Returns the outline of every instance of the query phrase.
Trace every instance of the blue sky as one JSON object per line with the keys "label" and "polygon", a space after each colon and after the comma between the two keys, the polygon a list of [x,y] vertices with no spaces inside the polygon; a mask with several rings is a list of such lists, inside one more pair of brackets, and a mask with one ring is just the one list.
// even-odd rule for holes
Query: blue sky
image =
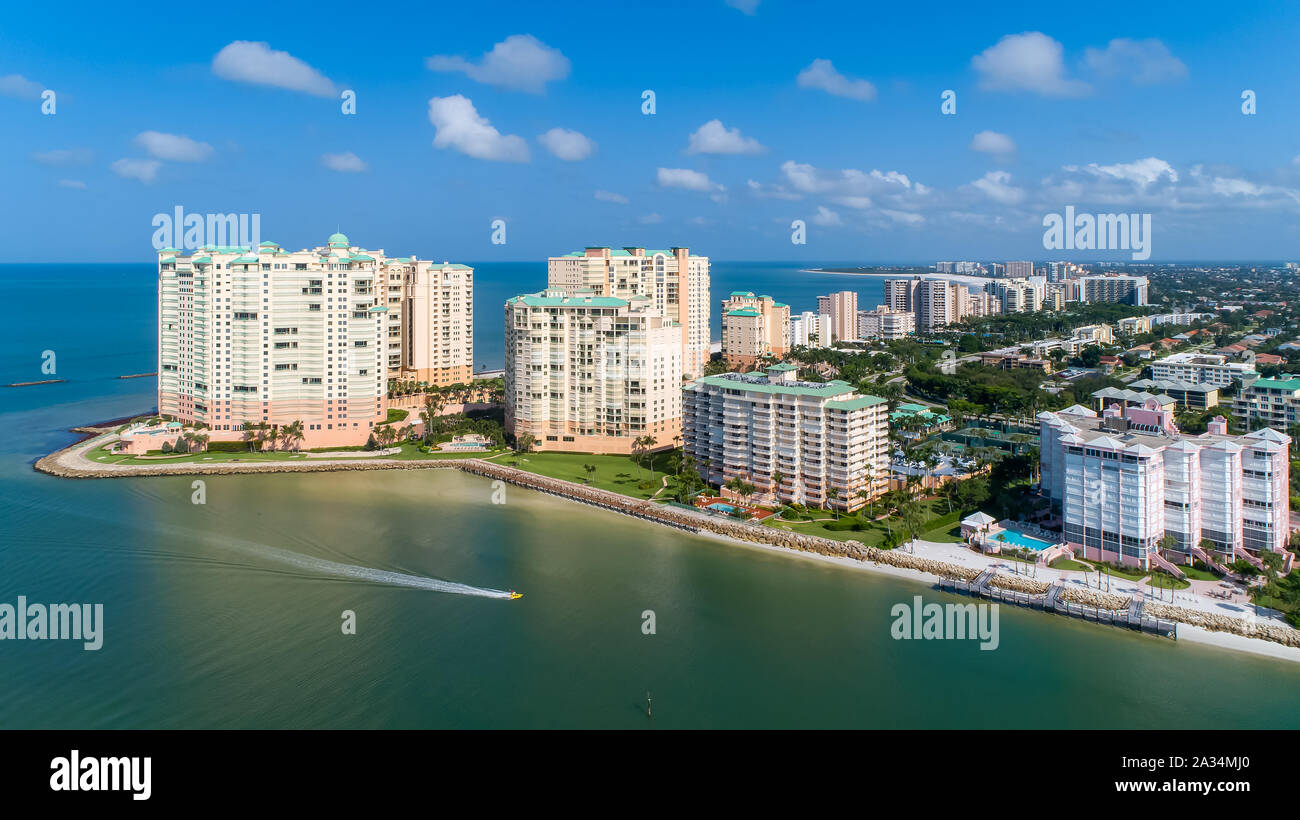
{"label": "blue sky", "polygon": [[[1300,258],[1300,84],[1292,62],[1300,11],[1290,4],[914,4],[697,0],[693,2],[427,4],[399,12],[378,4],[142,5],[128,13],[99,4],[11,7],[0,37],[0,165],[7,195],[0,203],[8,261],[150,261],[155,213],[260,212],[263,236],[295,248],[319,243],[338,226],[363,246],[447,260],[531,260],[593,244],[685,245],[719,259],[914,261],[1061,257],[1042,248],[1043,215],[1064,210],[1152,213],[1152,260]],[[356,90],[357,114],[341,114],[339,92]],[[491,244],[491,221],[506,219],[507,244]],[[793,219],[807,222],[807,245],[790,243]],[[41,114],[43,89],[56,91],[56,114]],[[941,92],[957,94],[957,114],[941,114]],[[1241,113],[1243,89],[1257,94],[1257,114]],[[646,88],[657,95],[654,116],[640,113]],[[1091,258],[1128,259],[1124,252],[1093,252]]]}

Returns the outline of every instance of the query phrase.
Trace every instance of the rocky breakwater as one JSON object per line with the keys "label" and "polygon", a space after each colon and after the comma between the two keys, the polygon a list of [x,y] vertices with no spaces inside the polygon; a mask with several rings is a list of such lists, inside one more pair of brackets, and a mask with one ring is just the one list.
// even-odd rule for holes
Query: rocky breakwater
{"label": "rocky breakwater", "polygon": [[1152,617],[1176,621],[1214,631],[1267,640],[1287,646],[1300,648],[1300,631],[1287,625],[1261,619],[1241,618],[1189,609],[1161,603],[1147,602],[1143,612]]}

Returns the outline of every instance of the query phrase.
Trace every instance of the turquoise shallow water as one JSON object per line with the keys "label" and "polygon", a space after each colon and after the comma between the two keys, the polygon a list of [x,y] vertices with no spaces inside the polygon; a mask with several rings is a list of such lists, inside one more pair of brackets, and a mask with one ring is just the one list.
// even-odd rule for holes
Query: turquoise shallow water
{"label": "turquoise shallow water", "polygon": [[[55,349],[66,385],[0,390],[0,601],[102,602],[106,620],[103,650],[88,653],[72,642],[0,642],[0,727],[1017,727],[1300,727],[1300,666],[1003,608],[999,649],[981,652],[974,641],[894,641],[890,608],[897,603],[959,601],[919,584],[699,537],[509,487],[500,505],[488,480],[440,471],[209,477],[206,505],[192,505],[190,477],[72,481],[36,474],[29,465],[39,456],[70,441],[69,426],[136,413],[153,405],[151,380],[118,381],[116,375],[152,369],[151,320],[104,308],[147,300],[153,284],[110,270],[72,271],[103,287],[66,311],[30,310],[37,287],[0,267],[0,326],[6,382],[28,378],[43,349]],[[517,602],[379,583],[362,570],[344,577],[338,566],[366,568],[524,594]],[[356,614],[357,635],[341,634],[343,611]],[[656,635],[642,633],[645,611],[654,611]],[[645,719],[646,691],[653,694],[655,718]]]}

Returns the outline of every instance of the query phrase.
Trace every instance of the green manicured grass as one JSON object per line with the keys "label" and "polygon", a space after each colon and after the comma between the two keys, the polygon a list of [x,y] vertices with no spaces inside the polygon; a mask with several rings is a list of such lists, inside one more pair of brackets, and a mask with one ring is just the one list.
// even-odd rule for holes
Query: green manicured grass
{"label": "green manicured grass", "polygon": [[395,408],[388,408],[387,413],[387,417],[383,424],[387,424],[405,421],[409,415],[409,411],[405,409]]}
{"label": "green manicured grass", "polygon": [[[883,521],[871,521],[868,510],[863,510],[861,530],[845,528],[845,523],[859,520],[856,513],[841,514],[838,520],[824,521],[790,522],[768,519],[765,525],[800,533],[818,536],[840,541],[855,540],[870,546],[879,546],[889,534],[891,526],[896,534],[902,525],[896,515],[887,523]],[[920,540],[939,542],[961,543],[960,526],[954,519],[959,513],[948,514],[946,501],[938,500],[926,502],[928,515],[918,536]],[[810,510],[810,514],[834,519],[833,513]],[[879,515],[881,511],[878,506],[873,512]]]}
{"label": "green manicured grass", "polygon": [[87,453],[88,458],[99,463],[110,464],[151,465],[187,463],[254,462],[299,460],[305,460],[306,456],[301,453],[277,451],[229,453],[225,452],[211,452],[184,454],[177,456],[150,458],[143,458],[125,454],[110,454],[101,447]]}
{"label": "green manicured grass", "polygon": [[1089,565],[1063,557],[1050,562],[1049,567],[1053,569],[1068,571],[1084,571],[1092,569]]}
{"label": "green manicured grass", "polygon": [[[529,472],[582,484],[588,483],[588,475],[582,466],[589,463],[597,468],[591,476],[590,486],[637,498],[647,499],[659,489],[666,473],[660,470],[651,471],[648,457],[643,468],[638,468],[630,456],[551,452],[547,453],[530,452],[494,458],[494,462],[516,467]],[[667,458],[662,454],[658,454],[655,467],[660,467]],[[640,489],[638,485],[643,482],[651,482],[649,489]]]}
{"label": "green manicured grass", "polygon": [[[1135,568],[1126,567],[1118,569],[1110,565],[1105,565],[1105,574],[1115,577],[1130,580],[1140,580],[1148,575],[1148,572]],[[1101,571],[1097,563],[1090,561],[1084,561],[1089,565],[1089,570]]]}
{"label": "green manicured grass", "polygon": [[1179,590],[1186,589],[1191,586],[1188,581],[1175,578],[1171,576],[1160,573],[1152,573],[1147,583],[1151,587],[1159,589],[1169,589],[1171,588]]}
{"label": "green manicured grass", "polygon": [[1180,565],[1180,569],[1182,569],[1189,579],[1215,581],[1219,580],[1223,577],[1209,570],[1187,565]]}

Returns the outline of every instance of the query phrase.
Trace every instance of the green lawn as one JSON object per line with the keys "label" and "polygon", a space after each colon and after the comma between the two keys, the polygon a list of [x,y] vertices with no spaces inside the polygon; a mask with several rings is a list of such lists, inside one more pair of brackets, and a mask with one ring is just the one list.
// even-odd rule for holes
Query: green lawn
{"label": "green lawn", "polygon": [[1148,586],[1159,589],[1167,589],[1171,588],[1180,590],[1190,588],[1190,583],[1185,580],[1181,580],[1162,573],[1152,573],[1148,581]]}
{"label": "green lawn", "polygon": [[[658,469],[652,472],[648,458],[644,467],[638,468],[630,456],[551,452],[547,453],[530,452],[521,454],[510,454],[494,458],[494,462],[516,467],[529,472],[582,484],[587,484],[588,476],[582,465],[591,464],[597,468],[591,477],[591,486],[636,498],[648,499],[659,489],[666,473]],[[664,466],[665,454],[657,454],[655,468]],[[649,489],[641,489],[639,484],[650,481]]]}
{"label": "green lawn", "polygon": [[[111,454],[101,447],[86,453],[89,460],[104,464],[155,465],[181,463],[253,463],[273,461],[314,461],[322,458],[309,459],[303,452],[278,451],[211,452],[152,458],[143,458],[122,454]],[[505,447],[483,452],[461,453],[421,453],[415,443],[402,442],[400,453],[383,457],[395,460],[443,460],[488,457],[506,452]],[[379,457],[377,453],[358,456],[355,448],[342,448],[338,452],[348,454],[348,460],[364,461],[369,458]],[[322,457],[328,457],[329,451],[314,450]]]}
{"label": "green lawn", "polygon": [[1086,564],[1063,557],[1055,560],[1049,564],[1049,568],[1066,571],[1082,571],[1091,570],[1090,566]]}
{"label": "green lawn", "polygon": [[[1115,566],[1105,565],[1105,573],[1112,576],[1136,581],[1146,577],[1149,573],[1140,569],[1131,567],[1116,568]],[[1100,571],[1099,565],[1091,561],[1084,561],[1089,565],[1088,570]]]}
{"label": "green lawn", "polygon": [[[863,510],[861,530],[848,528],[849,523],[860,521],[856,513],[841,514],[837,522],[832,514],[810,511],[819,517],[829,517],[831,521],[785,522],[769,518],[765,525],[805,534],[818,536],[840,541],[855,540],[870,546],[879,546],[885,539],[892,528],[896,533],[901,525],[896,515],[889,521],[871,521],[869,511]],[[946,501],[934,500],[922,503],[928,505],[928,517],[918,537],[922,540],[938,542],[961,543],[960,525],[953,517],[958,513],[948,514]],[[878,507],[874,512],[879,515],[881,511]]]}
{"label": "green lawn", "polygon": [[1189,579],[1214,581],[1221,580],[1222,576],[1209,570],[1187,565],[1180,565],[1180,569],[1182,569]]}

